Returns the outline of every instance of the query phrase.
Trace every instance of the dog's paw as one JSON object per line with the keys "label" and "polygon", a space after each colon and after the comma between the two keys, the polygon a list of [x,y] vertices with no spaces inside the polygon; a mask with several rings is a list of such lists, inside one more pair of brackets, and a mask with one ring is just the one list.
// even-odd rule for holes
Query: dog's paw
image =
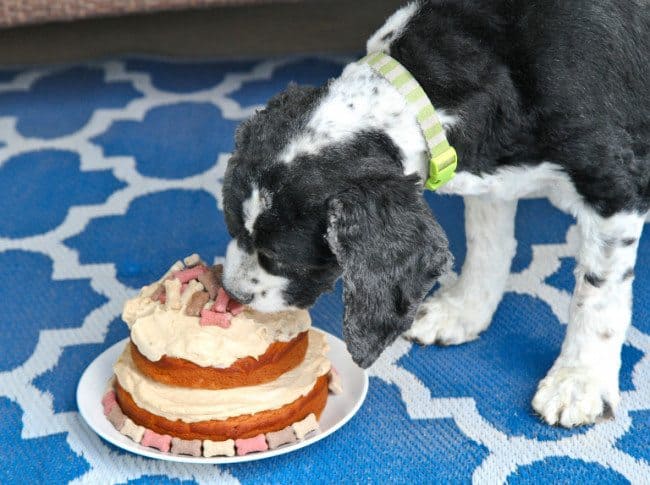
{"label": "dog's paw", "polygon": [[540,383],[532,402],[532,406],[548,424],[569,427],[590,424],[607,419],[612,419],[620,398],[616,378],[612,383],[592,370],[580,367],[569,367],[559,366],[553,368]]}
{"label": "dog's paw", "polygon": [[457,345],[476,339],[481,331],[489,325],[489,318],[481,318],[474,314],[467,311],[468,307],[457,304],[443,295],[434,295],[421,304],[417,311],[414,322],[410,330],[405,333],[404,337],[422,344]]}

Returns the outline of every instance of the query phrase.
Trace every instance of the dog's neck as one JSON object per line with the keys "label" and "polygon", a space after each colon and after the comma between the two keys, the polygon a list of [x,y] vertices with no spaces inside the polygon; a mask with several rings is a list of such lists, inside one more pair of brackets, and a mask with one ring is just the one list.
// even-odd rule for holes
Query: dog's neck
{"label": "dog's neck", "polygon": [[[279,159],[289,164],[297,156],[301,154],[317,153],[328,145],[351,141],[356,134],[372,131],[380,131],[385,133],[401,151],[404,174],[417,174],[424,183],[428,175],[428,149],[416,117],[417,111],[388,81],[376,73],[367,65],[352,63],[345,68],[341,76],[328,85],[327,91],[311,115],[305,128],[284,150]],[[438,114],[445,127],[455,120],[443,110],[438,109]]]}

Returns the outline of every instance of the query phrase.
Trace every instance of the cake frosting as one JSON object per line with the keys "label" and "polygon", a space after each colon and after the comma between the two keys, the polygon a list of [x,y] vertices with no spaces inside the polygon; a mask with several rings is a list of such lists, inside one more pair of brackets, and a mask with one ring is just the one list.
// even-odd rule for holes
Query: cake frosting
{"label": "cake frosting", "polygon": [[237,389],[215,390],[189,389],[166,385],[153,380],[141,373],[134,364],[130,352],[126,349],[114,366],[115,375],[120,385],[130,394],[137,405],[150,412],[171,420],[179,419],[188,423],[211,420],[224,420],[230,417],[256,413],[261,411],[278,409],[309,393],[315,385],[317,379],[329,372],[331,365],[326,356],[328,345],[324,334],[312,329],[309,333],[309,345],[304,359],[301,364],[273,381],[264,384]]}
{"label": "cake frosting", "polygon": [[190,291],[186,291],[183,295],[180,308],[173,309],[152,300],[143,289],[140,295],[126,302],[122,317],[131,330],[131,339],[141,353],[151,361],[158,361],[164,356],[184,359],[203,367],[227,368],[240,358],[249,357],[256,358],[263,354],[273,342],[287,342],[309,329],[311,324],[309,313],[305,310],[300,310],[271,313],[261,313],[248,309],[233,318],[231,327],[226,329],[216,326],[200,326],[198,317],[186,315],[185,309]]}
{"label": "cake frosting", "polygon": [[187,454],[194,456],[239,455],[271,449],[306,438],[309,433],[318,429],[318,420],[328,400],[328,389],[336,388],[334,372],[326,355],[329,349],[325,334],[310,328],[312,320],[306,310],[265,313],[257,312],[230,296],[222,284],[223,266],[218,264],[208,266],[196,254],[175,263],[158,281],[142,288],[137,296],[125,302],[122,317],[130,331],[130,341],[113,367],[114,375],[102,402],[107,419],[118,431],[144,446],[155,448],[164,453]]}

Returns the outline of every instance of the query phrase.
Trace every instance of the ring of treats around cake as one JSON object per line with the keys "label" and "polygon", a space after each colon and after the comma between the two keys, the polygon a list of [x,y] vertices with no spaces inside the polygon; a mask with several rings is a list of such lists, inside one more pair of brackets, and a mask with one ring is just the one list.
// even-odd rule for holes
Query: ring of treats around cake
{"label": "ring of treats around cake", "polygon": [[310,321],[307,311],[297,314],[260,314],[246,307],[229,296],[221,285],[222,265],[208,266],[195,254],[174,264],[160,280],[143,288],[137,297],[126,302],[123,318],[131,330],[131,340],[115,365],[115,373],[102,400],[105,416],[117,431],[142,445],[167,453],[198,457],[233,456],[275,449],[301,440],[319,429],[318,419],[327,401],[327,393],[341,394],[342,390],[340,377],[324,355],[328,348],[324,335],[309,329]]}

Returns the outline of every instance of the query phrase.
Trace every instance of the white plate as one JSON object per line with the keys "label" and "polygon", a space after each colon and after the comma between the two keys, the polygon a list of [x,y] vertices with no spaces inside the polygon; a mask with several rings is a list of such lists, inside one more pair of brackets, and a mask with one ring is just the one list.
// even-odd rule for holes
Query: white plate
{"label": "white plate", "polygon": [[320,420],[320,432],[310,435],[304,440],[272,450],[231,457],[200,457],[182,456],[165,453],[143,446],[120,434],[104,416],[101,402],[108,380],[113,374],[112,367],[128,342],[128,338],[112,346],[96,358],[83,373],[77,388],[77,401],[79,412],[89,426],[100,436],[118,447],[136,454],[163,460],[194,463],[221,464],[258,460],[291,452],[310,445],[335,432],[351,419],[361,406],[366,397],[368,386],[368,377],[365,371],[356,365],[347,351],[343,341],[325,331],[330,347],[329,358],[341,376],[343,391],[341,395],[330,395]]}

